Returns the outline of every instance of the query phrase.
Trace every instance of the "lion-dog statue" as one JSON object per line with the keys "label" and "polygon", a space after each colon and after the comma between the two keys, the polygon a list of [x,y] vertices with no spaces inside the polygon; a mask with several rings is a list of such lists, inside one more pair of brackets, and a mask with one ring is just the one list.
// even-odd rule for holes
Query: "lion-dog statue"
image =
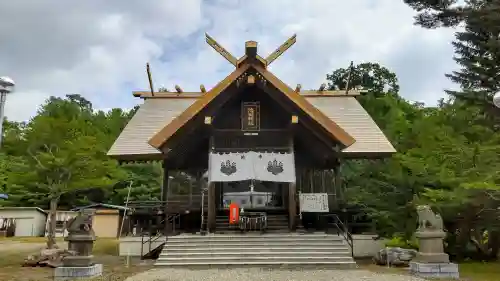
{"label": "lion-dog statue", "polygon": [[419,205],[421,206],[417,206],[418,222],[418,230],[422,231],[423,230],[432,230],[436,231],[443,230],[443,221],[441,216],[440,215],[433,212],[430,206],[426,205]]}

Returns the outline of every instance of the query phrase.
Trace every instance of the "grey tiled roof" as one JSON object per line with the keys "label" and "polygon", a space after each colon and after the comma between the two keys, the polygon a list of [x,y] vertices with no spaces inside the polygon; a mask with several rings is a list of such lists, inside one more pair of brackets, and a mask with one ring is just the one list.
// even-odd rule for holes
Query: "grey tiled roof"
{"label": "grey tiled roof", "polygon": [[107,154],[110,156],[147,155],[161,154],[162,153],[148,144],[149,139],[197,100],[195,99],[185,99],[145,99],[143,103],[111,147]]}
{"label": "grey tiled roof", "polygon": [[342,128],[357,141],[342,151],[345,153],[392,153],[397,152],[377,125],[366,111],[356,99],[355,97],[341,96],[336,97],[307,97],[307,100]]}

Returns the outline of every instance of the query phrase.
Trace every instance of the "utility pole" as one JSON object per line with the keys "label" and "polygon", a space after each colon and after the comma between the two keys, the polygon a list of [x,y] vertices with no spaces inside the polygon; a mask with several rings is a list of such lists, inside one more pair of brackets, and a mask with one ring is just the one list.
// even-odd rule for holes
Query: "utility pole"
{"label": "utility pole", "polygon": [[13,92],[15,84],[13,80],[11,78],[7,77],[0,77],[0,147],[1,147],[3,135],[3,123],[5,112],[5,106],[7,95],[8,94]]}

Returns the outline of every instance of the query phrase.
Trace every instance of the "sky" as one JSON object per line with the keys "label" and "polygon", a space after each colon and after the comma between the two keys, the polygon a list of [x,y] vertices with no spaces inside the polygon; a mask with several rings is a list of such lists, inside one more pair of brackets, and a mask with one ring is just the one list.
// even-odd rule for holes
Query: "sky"
{"label": "sky", "polygon": [[236,57],[243,56],[245,41],[258,41],[258,53],[264,58],[291,36],[297,34],[297,43],[270,66],[270,70],[290,86],[301,84],[303,89],[316,88],[326,80],[326,74],[340,67],[345,68],[351,63],[378,62],[397,74],[401,88],[400,94],[407,99],[422,102],[431,106],[444,96],[443,90],[454,86],[443,74],[456,69],[451,43],[455,31],[451,29],[427,30],[413,25],[414,11],[405,5],[402,0],[366,0],[344,1],[318,0],[256,0],[250,1],[228,0],[148,0],[134,1],[112,0],[105,1],[5,0],[0,2],[0,76],[9,76],[16,81],[16,91],[8,96],[5,110],[8,120],[22,121],[29,120],[49,96],[63,96],[67,94],[80,94],[92,102],[95,108],[104,110],[117,107],[130,108],[142,101],[132,96],[132,91],[149,89],[145,65],[150,62],[155,88],[164,87],[173,90],[176,83],[185,91],[199,91],[200,83],[209,89],[233,70],[233,66],[205,43],[206,32]]}

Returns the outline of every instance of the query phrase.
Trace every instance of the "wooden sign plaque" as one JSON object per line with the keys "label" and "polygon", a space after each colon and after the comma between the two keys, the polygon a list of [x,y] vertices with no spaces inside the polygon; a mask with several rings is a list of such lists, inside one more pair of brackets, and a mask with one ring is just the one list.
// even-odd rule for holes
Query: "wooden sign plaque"
{"label": "wooden sign plaque", "polygon": [[259,131],[260,129],[260,104],[257,102],[246,102],[242,103],[242,112],[241,116],[242,126],[242,131]]}

